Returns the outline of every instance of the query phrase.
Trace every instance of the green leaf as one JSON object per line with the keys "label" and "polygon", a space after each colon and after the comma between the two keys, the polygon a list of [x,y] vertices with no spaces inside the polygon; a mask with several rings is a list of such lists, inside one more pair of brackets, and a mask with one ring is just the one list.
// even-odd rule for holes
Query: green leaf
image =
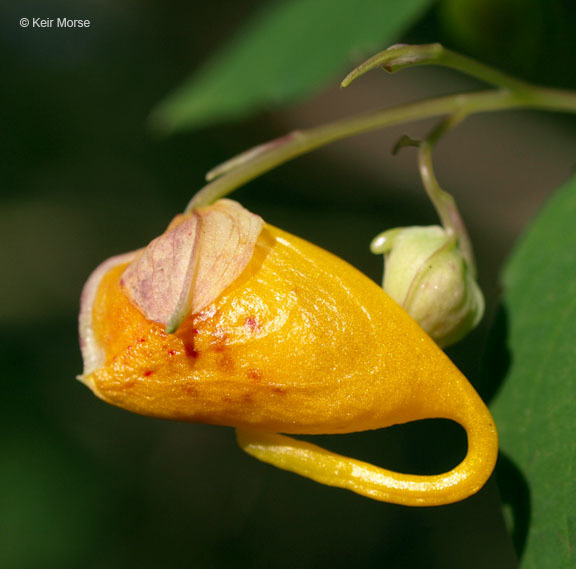
{"label": "green leaf", "polygon": [[163,102],[152,114],[152,122],[162,130],[203,127],[210,123],[239,118],[260,108],[287,103],[307,96],[342,75],[362,57],[392,44],[420,15],[432,0],[286,0],[265,3],[264,8],[252,18],[220,52]]}
{"label": "green leaf", "polygon": [[[549,567],[557,569],[576,567],[576,289],[576,176],[566,184],[549,202],[518,245],[505,271],[505,308],[508,320],[508,344],[510,363],[504,385],[493,407],[494,416],[500,432],[502,448],[524,475],[530,489],[531,521],[523,557],[523,567],[527,569]],[[519,526],[527,520],[518,520]]]}

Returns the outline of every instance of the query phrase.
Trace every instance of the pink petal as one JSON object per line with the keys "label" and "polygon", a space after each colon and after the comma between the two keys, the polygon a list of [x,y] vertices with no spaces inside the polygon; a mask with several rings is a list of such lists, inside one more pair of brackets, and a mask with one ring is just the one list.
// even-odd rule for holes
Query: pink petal
{"label": "pink petal", "polygon": [[130,298],[148,319],[165,325],[169,333],[174,332],[188,316],[201,310],[215,300],[243,271],[253,256],[255,244],[264,224],[261,218],[249,212],[236,202],[229,200],[221,200],[212,205],[194,210],[189,215],[177,217],[164,234],[154,240],[136,257],[123,274],[122,284]]}

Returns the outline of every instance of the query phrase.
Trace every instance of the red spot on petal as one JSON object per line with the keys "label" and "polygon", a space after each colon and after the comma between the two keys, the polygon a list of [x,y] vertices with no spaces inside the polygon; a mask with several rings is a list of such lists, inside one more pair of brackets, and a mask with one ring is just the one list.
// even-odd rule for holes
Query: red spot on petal
{"label": "red spot on petal", "polygon": [[190,396],[196,396],[197,394],[197,388],[194,384],[187,382],[182,385],[181,388],[184,393]]}
{"label": "red spot on petal", "polygon": [[258,369],[252,368],[247,370],[247,374],[249,378],[255,381],[259,381],[262,379],[263,375],[262,371]]}
{"label": "red spot on petal", "polygon": [[251,316],[250,316],[245,319],[244,325],[248,328],[253,332],[258,332],[260,329],[260,325],[258,321],[255,317]]}
{"label": "red spot on petal", "polygon": [[185,352],[188,357],[193,358],[195,359],[199,357],[200,353],[199,352],[195,347],[193,342],[185,342],[184,345]]}
{"label": "red spot on petal", "polygon": [[228,339],[228,335],[221,327],[217,327],[214,333],[214,339],[212,343],[214,351],[221,352],[225,350],[228,345],[227,341]]}
{"label": "red spot on petal", "polygon": [[[234,361],[230,356],[224,355],[218,359],[218,364],[220,368],[227,372],[231,372],[234,370],[235,364],[234,366]],[[216,350],[219,351],[221,350]]]}
{"label": "red spot on petal", "polygon": [[135,386],[136,384],[136,378],[132,376],[126,380],[122,386],[123,389],[129,389]]}
{"label": "red spot on petal", "polygon": [[148,377],[152,375],[155,372],[152,370],[148,370],[144,371],[143,375],[144,377]]}

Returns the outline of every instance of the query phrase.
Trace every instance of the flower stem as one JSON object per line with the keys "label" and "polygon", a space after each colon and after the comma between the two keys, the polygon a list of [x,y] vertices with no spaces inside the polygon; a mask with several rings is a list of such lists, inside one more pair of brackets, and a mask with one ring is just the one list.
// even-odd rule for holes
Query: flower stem
{"label": "flower stem", "polygon": [[453,196],[441,188],[434,172],[432,160],[432,152],[433,144],[430,139],[426,139],[419,144],[418,160],[420,173],[424,187],[440,218],[443,226],[449,235],[453,235],[457,239],[460,250],[471,272],[472,278],[476,278],[476,267],[472,245],[468,232],[461,216],[457,205]]}
{"label": "flower stem", "polygon": [[288,135],[256,147],[236,157],[211,171],[209,177],[212,181],[199,191],[187,206],[186,211],[211,203],[229,194],[239,187],[262,174],[296,157],[336,141],[367,132],[399,124],[413,122],[434,117],[449,115],[463,117],[479,113],[515,109],[530,109],[576,113],[576,93],[531,85],[511,78],[474,61],[475,66],[470,65],[470,60],[449,52],[449,56],[444,55],[444,65],[448,61],[456,68],[462,67],[462,59],[466,59],[466,71],[478,77],[483,75],[486,80],[501,84],[503,88],[456,94],[428,99],[347,118],[307,130],[297,130]]}
{"label": "flower stem", "polygon": [[[396,144],[393,151],[395,153],[405,147],[418,147],[418,166],[422,182],[426,192],[434,207],[447,234],[452,237],[458,244],[461,252],[468,265],[473,278],[477,276],[472,244],[455,200],[452,195],[445,191],[440,185],[436,177],[433,165],[432,152],[435,145],[443,136],[466,118],[465,114],[453,114],[438,123],[425,139],[419,140],[404,135]],[[388,230],[372,241],[371,248],[373,253],[386,253],[387,244],[389,240],[388,236],[392,230]]]}
{"label": "flower stem", "polygon": [[357,67],[342,81],[341,86],[346,87],[356,79],[375,68],[382,68],[392,73],[405,68],[420,65],[437,65],[447,67],[461,72],[498,87],[518,92],[532,89],[532,85],[509,75],[499,70],[445,48],[439,43],[420,45],[395,45],[373,56]]}

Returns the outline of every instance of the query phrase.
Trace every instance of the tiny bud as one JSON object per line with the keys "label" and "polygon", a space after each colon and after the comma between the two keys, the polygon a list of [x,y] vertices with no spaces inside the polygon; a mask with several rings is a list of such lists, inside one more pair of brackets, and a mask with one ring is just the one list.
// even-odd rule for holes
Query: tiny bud
{"label": "tiny bud", "polygon": [[382,287],[396,302],[402,306],[439,345],[444,347],[459,341],[479,323],[484,311],[484,297],[474,278],[470,267],[463,255],[454,236],[450,235],[440,226],[397,228],[389,230],[376,237],[371,244],[372,253],[385,254],[385,269]]}

